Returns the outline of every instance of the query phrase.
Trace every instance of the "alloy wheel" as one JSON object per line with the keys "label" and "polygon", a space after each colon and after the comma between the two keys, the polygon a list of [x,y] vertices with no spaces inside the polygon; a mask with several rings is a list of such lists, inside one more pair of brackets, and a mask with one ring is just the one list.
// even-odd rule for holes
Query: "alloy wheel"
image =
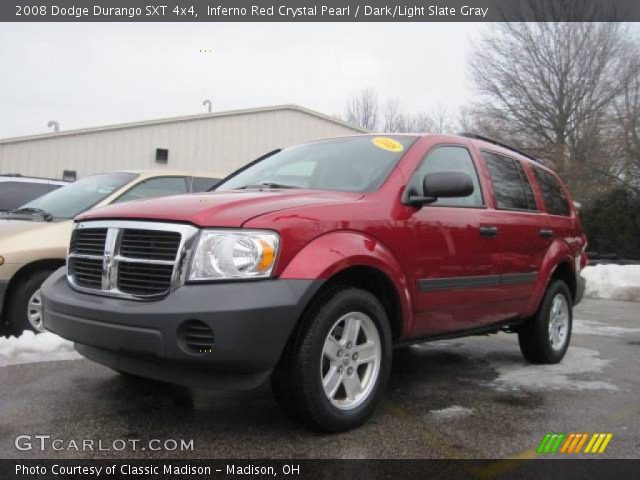
{"label": "alloy wheel", "polygon": [[548,336],[551,348],[557,351],[561,350],[564,346],[568,338],[569,320],[569,306],[566,298],[563,294],[559,293],[552,300],[549,316],[550,316],[548,326]]}
{"label": "alloy wheel", "polygon": [[337,320],[327,336],[323,347],[320,376],[325,395],[332,405],[341,410],[350,410],[359,406],[369,397],[375,386],[379,375],[382,355],[380,335],[374,321],[367,315],[361,312],[351,312],[344,315]]}

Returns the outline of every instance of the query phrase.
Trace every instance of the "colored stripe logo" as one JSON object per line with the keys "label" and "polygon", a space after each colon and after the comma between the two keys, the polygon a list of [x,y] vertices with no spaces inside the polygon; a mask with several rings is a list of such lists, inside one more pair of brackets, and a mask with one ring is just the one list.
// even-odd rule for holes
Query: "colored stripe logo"
{"label": "colored stripe logo", "polygon": [[591,454],[600,454],[604,453],[613,436],[613,433],[554,433],[553,432],[545,434],[536,451],[539,454],[576,454],[580,453]]}

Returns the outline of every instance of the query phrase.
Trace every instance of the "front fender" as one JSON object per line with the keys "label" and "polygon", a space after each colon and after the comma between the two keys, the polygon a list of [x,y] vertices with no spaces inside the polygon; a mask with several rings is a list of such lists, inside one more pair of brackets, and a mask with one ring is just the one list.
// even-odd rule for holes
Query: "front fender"
{"label": "front fender", "polygon": [[532,315],[537,311],[543,296],[552,277],[558,266],[562,263],[568,263],[570,266],[575,276],[575,263],[572,255],[572,251],[568,244],[560,239],[556,239],[548,249],[546,254],[542,262],[541,267],[538,273],[534,290],[523,316],[528,317]]}
{"label": "front fender", "polygon": [[385,274],[395,287],[401,306],[403,318],[402,337],[409,332],[413,321],[411,305],[411,294],[408,280],[400,263],[390,249],[378,240],[359,232],[345,231],[327,233],[315,239],[304,247],[287,265],[279,277],[287,279],[322,279],[327,280],[338,273],[350,267],[363,266],[374,268]]}

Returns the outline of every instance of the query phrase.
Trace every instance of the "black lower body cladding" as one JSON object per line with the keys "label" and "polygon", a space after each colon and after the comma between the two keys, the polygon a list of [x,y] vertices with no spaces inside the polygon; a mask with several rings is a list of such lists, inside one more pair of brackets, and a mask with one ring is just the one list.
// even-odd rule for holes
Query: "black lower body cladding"
{"label": "black lower body cladding", "polygon": [[[44,324],[46,329],[76,343],[76,349],[86,357],[115,369],[137,375],[184,385],[228,389],[247,389],[256,387],[266,379],[279,360],[288,338],[303,310],[323,282],[312,280],[274,280],[195,284],[182,286],[160,301],[146,302],[113,298],[76,292],[67,284],[65,267],[52,275],[43,286]],[[206,341],[201,348],[184,340],[185,330],[196,340],[201,337]]]}

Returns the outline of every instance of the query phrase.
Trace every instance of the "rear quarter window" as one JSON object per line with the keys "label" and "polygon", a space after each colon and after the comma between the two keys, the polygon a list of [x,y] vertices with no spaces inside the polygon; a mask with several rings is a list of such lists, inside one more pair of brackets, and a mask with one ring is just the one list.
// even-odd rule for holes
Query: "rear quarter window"
{"label": "rear quarter window", "polygon": [[6,182],[0,182],[0,211],[17,209],[23,205],[46,194],[47,193],[60,187],[61,186],[55,184],[41,183],[17,182],[8,181]]}
{"label": "rear quarter window", "polygon": [[204,192],[214,188],[222,179],[220,178],[196,177],[193,177],[191,181],[191,189],[190,191],[195,193],[200,192]]}
{"label": "rear quarter window", "polygon": [[569,216],[571,215],[571,211],[567,197],[558,179],[552,174],[538,167],[534,167],[534,173],[541,190],[542,194],[548,213],[554,215]]}
{"label": "rear quarter window", "polygon": [[520,162],[511,158],[491,152],[483,150],[482,155],[486,162],[491,179],[496,200],[497,208],[502,209],[533,211],[537,210],[531,185]]}

